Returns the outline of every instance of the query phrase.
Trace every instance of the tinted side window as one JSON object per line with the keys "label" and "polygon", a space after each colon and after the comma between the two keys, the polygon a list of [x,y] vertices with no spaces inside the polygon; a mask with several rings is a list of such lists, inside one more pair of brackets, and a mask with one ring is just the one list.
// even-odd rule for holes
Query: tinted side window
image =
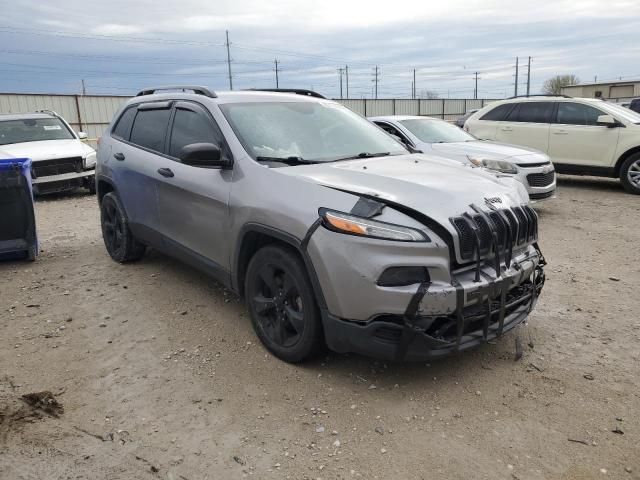
{"label": "tinted side window", "polygon": [[524,102],[518,104],[514,110],[509,114],[508,121],[515,122],[540,123],[549,123],[550,121],[553,110],[553,102]]}
{"label": "tinted side window", "polygon": [[606,114],[594,107],[582,104],[567,102],[559,103],[556,123],[562,124],[585,125],[597,125],[597,117]]}
{"label": "tinted side window", "polygon": [[130,142],[143,147],[159,152],[163,152],[168,123],[171,111],[168,107],[163,109],[145,110],[138,110],[131,133]]}
{"label": "tinted side window", "polygon": [[504,121],[507,115],[512,108],[513,104],[502,104],[493,109],[489,111],[480,118],[480,120],[499,121]]}
{"label": "tinted side window", "polygon": [[126,109],[119,119],[112,132],[113,136],[123,139],[128,141],[131,130],[131,127],[137,111],[136,107],[131,107]]}
{"label": "tinted side window", "polygon": [[393,126],[392,125],[381,122],[375,122],[376,124],[388,133],[396,137],[402,141],[404,143],[408,143],[408,140],[405,135],[398,130]]}
{"label": "tinted side window", "polygon": [[195,143],[212,143],[221,147],[222,137],[221,132],[215,127],[210,119],[203,113],[180,108],[177,107],[173,124],[169,151],[169,155],[178,159],[182,148],[187,145]]}

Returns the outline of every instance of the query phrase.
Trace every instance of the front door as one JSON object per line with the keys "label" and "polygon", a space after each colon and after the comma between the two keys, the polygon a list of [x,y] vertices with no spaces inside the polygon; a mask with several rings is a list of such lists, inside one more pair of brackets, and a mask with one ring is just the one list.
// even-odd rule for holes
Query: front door
{"label": "front door", "polygon": [[611,128],[597,124],[597,118],[607,113],[595,107],[575,102],[559,102],[555,123],[550,127],[549,155],[554,163],[608,167],[614,164],[614,157],[617,145],[620,128]]}
{"label": "front door", "polygon": [[162,231],[167,247],[180,249],[179,255],[188,255],[197,260],[204,260],[206,264],[213,268],[220,268],[225,271],[229,271],[229,219],[228,204],[233,171],[192,166],[181,163],[179,159],[181,151],[184,146],[196,143],[213,143],[220,146],[223,155],[231,155],[222,134],[211,115],[201,106],[192,102],[176,102],[167,149],[167,157],[158,173],[158,205]]}

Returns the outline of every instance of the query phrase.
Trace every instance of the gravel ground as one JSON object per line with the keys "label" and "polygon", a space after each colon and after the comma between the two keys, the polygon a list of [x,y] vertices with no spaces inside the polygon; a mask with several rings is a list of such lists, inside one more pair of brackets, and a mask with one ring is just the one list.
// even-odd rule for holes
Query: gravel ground
{"label": "gravel ground", "polygon": [[[35,263],[11,262],[0,266],[0,479],[212,479],[253,477],[263,479],[568,479],[640,479],[640,323],[637,287],[640,283],[640,197],[625,194],[616,181],[566,177],[560,183],[559,197],[538,207],[541,219],[541,247],[548,261],[548,282],[523,338],[533,338],[534,347],[525,346],[523,359],[514,362],[514,333],[462,356],[430,364],[388,364],[353,355],[331,355],[301,366],[287,365],[266,353],[253,334],[244,306],[236,297],[197,272],[152,251],[139,263],[123,266],[110,261],[102,243],[95,198],[78,193],[37,202],[37,217],[43,253]],[[22,395],[42,391],[52,392],[33,407],[20,400]]]}

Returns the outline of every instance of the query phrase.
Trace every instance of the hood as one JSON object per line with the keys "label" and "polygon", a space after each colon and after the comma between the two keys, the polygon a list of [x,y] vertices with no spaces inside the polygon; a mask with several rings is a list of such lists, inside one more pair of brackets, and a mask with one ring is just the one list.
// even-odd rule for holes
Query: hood
{"label": "hood", "polygon": [[486,141],[478,141],[443,143],[435,143],[429,145],[433,152],[439,154],[446,156],[458,157],[467,161],[467,155],[497,160],[509,161],[513,163],[524,164],[548,162],[549,159],[547,155],[539,151],[525,147]]}
{"label": "hood", "polygon": [[83,157],[94,151],[91,147],[76,139],[67,139],[63,140],[52,140],[20,143],[4,145],[0,145],[0,158],[29,158],[36,162],[40,160],[48,160],[57,158],[74,157]]}
{"label": "hood", "polygon": [[373,196],[406,206],[428,216],[454,233],[449,218],[470,210],[470,203],[487,210],[486,202],[489,197],[497,208],[502,208],[526,204],[529,200],[525,190],[517,188],[514,184],[502,182],[494,175],[490,174],[479,168],[435,156],[420,154],[411,154],[389,157],[384,157],[300,166],[278,169],[278,172],[298,177],[321,185],[359,194]]}

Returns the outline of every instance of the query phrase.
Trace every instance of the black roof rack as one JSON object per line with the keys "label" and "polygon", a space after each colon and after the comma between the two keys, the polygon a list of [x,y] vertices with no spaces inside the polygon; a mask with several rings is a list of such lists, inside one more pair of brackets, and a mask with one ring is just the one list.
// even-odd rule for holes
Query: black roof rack
{"label": "black roof rack", "polygon": [[185,85],[177,85],[173,86],[165,86],[149,88],[142,90],[135,95],[138,96],[150,95],[156,93],[160,91],[179,90],[184,91],[191,90],[194,94],[203,95],[212,98],[217,98],[216,93],[210,90],[206,87],[201,86]]}
{"label": "black roof rack", "polygon": [[252,88],[246,90],[255,91],[273,92],[280,93],[291,93],[306,96],[325,99],[326,97],[314,91],[305,89],[297,89],[275,88],[270,88],[272,89],[267,88],[261,89],[263,88]]}
{"label": "black roof rack", "polygon": [[537,97],[557,97],[570,98],[574,98],[572,97],[567,95],[561,94],[534,94],[530,95],[519,95],[506,98],[509,99],[522,98]]}

